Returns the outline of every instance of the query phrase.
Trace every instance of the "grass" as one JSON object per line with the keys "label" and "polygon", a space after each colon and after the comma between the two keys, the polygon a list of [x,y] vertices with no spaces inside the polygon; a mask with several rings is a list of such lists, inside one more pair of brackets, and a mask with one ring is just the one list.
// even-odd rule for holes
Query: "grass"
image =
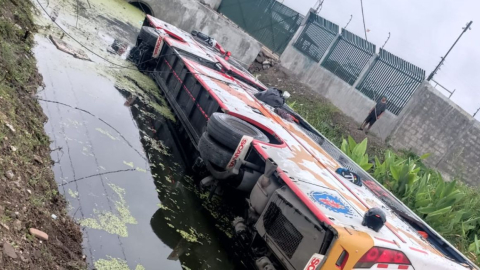
{"label": "grass", "polygon": [[[82,239],[80,230],[66,214],[65,209],[66,203],[59,195],[48,160],[50,160],[49,138],[45,133],[43,126],[47,119],[42,109],[34,97],[36,91],[42,84],[42,78],[37,70],[35,57],[31,49],[34,44],[33,35],[36,31],[36,27],[33,22],[32,3],[27,0],[0,0],[0,201],[5,209],[5,215],[0,218],[1,223],[12,223],[9,213],[19,212],[23,219],[21,231],[11,230],[2,232],[2,236],[16,243],[14,248],[30,254],[42,247],[43,260],[36,263],[38,267],[44,269],[54,269],[60,266],[67,268],[67,263],[77,261],[79,265],[84,263],[81,257],[81,245]],[[23,231],[28,227],[35,227],[41,229],[54,238],[61,242],[77,256],[73,257],[64,253],[61,248],[55,245],[40,246],[36,239],[25,238]],[[19,260],[15,262],[6,259],[0,261],[0,269],[25,269],[29,267],[30,263]],[[63,231],[58,231],[56,221],[49,218],[45,218],[44,214],[50,215],[50,213],[57,213],[65,221],[62,225]],[[13,179],[8,179],[4,177],[6,171],[13,171]],[[35,157],[39,158],[45,162],[36,162]],[[24,191],[28,188],[32,194]]]}

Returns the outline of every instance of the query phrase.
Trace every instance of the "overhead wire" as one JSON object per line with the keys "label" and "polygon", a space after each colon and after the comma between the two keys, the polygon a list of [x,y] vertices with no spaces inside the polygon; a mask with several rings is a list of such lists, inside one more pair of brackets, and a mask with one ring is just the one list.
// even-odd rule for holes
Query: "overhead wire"
{"label": "overhead wire", "polygon": [[364,11],[363,4],[363,0],[360,0],[361,4],[362,17],[363,21],[364,30],[365,36],[365,38],[368,42],[367,33],[365,20]]}

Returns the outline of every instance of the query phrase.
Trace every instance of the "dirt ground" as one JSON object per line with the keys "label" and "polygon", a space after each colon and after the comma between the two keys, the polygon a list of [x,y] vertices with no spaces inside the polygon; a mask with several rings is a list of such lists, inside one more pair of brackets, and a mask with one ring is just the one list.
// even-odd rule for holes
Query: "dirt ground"
{"label": "dirt ground", "polygon": [[277,64],[269,69],[254,67],[253,70],[258,79],[268,86],[275,87],[290,93],[292,97],[286,102],[292,107],[330,140],[338,146],[341,144],[342,139],[352,136],[358,143],[368,137],[368,153],[371,157],[383,153],[388,146],[379,138],[371,134],[366,135],[363,131],[358,130],[359,124],[350,117],[346,116],[329,101],[316,92],[308,86],[302,83],[289,71]]}
{"label": "dirt ground", "polygon": [[[46,120],[41,108],[33,96],[42,82],[42,78],[37,71],[35,59],[31,51],[33,44],[33,34],[36,30],[31,14],[33,10],[30,1],[18,0],[0,0],[0,248],[0,269],[87,269],[82,254],[82,236],[79,226],[67,215],[65,199],[60,195],[51,169],[52,161],[50,155],[49,140],[42,126]],[[48,240],[38,238],[29,232],[32,227],[48,234]]]}

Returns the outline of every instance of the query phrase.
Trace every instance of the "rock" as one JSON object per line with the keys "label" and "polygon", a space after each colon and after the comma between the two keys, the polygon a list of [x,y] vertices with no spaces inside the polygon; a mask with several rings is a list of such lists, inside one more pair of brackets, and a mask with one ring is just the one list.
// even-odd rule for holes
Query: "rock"
{"label": "rock", "polygon": [[13,259],[16,259],[17,257],[17,255],[13,247],[8,243],[4,243],[3,246],[3,253],[9,257]]}
{"label": "rock", "polygon": [[11,148],[12,152],[16,152],[17,150],[18,149],[14,146],[10,146],[10,150]]}
{"label": "rock", "polygon": [[264,60],[266,61],[262,62],[263,65],[271,65],[271,62],[268,60]]}
{"label": "rock", "polygon": [[20,217],[20,213],[17,211],[15,212],[14,213],[16,218],[18,219]]}
{"label": "rock", "polygon": [[29,189],[25,190],[31,195],[32,193],[33,192]]}
{"label": "rock", "polygon": [[30,228],[29,230],[30,234],[31,234],[35,237],[39,239],[47,241],[48,239],[48,235],[44,232],[34,228]]}
{"label": "rock", "polygon": [[11,170],[9,170],[5,172],[5,176],[9,179],[10,179],[10,180],[14,178],[15,175],[14,174]]}
{"label": "rock", "polygon": [[22,228],[22,224],[20,220],[15,220],[13,226],[14,230],[16,231],[20,231]]}
{"label": "rock", "polygon": [[265,57],[259,53],[255,60],[255,61],[259,63],[263,63],[265,61]]}
{"label": "rock", "polygon": [[40,164],[43,164],[43,162],[41,158],[39,156],[35,155],[33,157],[36,162]]}

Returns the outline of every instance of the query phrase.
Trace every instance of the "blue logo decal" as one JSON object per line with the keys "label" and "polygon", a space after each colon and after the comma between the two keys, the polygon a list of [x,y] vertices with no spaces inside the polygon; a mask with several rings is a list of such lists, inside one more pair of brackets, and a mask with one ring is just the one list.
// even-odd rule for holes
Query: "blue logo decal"
{"label": "blue logo decal", "polygon": [[337,196],[324,192],[311,192],[310,195],[313,200],[319,203],[327,209],[336,213],[341,213],[347,215],[353,215],[352,210],[350,206],[345,203],[343,199]]}

